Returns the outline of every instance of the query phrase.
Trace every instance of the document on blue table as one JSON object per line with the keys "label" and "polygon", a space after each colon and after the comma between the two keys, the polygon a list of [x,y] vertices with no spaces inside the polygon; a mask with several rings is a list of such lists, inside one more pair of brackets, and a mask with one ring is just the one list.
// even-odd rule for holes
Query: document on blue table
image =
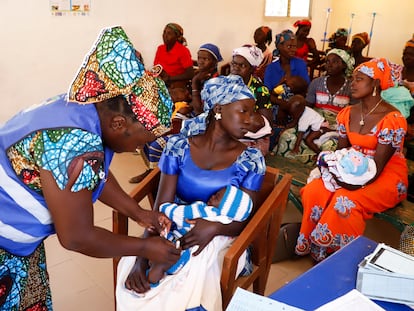
{"label": "document on blue table", "polygon": [[314,311],[350,311],[348,310],[357,311],[385,311],[385,310],[355,289],[353,289],[344,295],[322,306]]}
{"label": "document on blue table", "polygon": [[283,311],[304,311],[303,309],[297,308],[274,300],[267,297],[261,296],[241,288],[237,288],[226,310],[227,311]]}
{"label": "document on blue table", "polygon": [[369,255],[359,264],[357,277],[356,288],[366,296],[372,299],[404,304],[414,305],[414,257],[381,243],[377,247],[374,252]]}

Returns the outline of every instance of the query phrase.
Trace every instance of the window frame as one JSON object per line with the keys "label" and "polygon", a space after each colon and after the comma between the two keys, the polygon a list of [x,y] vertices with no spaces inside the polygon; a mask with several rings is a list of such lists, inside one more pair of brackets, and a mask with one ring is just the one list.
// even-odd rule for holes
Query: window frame
{"label": "window frame", "polygon": [[[291,13],[291,2],[298,1],[296,0],[265,0],[265,4],[264,13],[265,17],[276,18],[281,18],[279,19],[288,18],[307,18],[311,19],[312,0],[305,0],[303,1],[308,1],[309,5],[308,10],[308,14],[305,16],[292,16]],[[286,15],[275,15],[271,13],[273,12],[268,12],[267,7],[282,1],[287,1],[287,11]]]}

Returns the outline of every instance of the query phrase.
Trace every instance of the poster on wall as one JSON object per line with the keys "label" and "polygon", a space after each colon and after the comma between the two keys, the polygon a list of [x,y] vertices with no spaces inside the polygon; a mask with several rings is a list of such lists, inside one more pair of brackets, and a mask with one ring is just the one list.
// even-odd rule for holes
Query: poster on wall
{"label": "poster on wall", "polygon": [[52,15],[57,16],[85,16],[89,15],[90,9],[91,0],[50,0],[50,7]]}

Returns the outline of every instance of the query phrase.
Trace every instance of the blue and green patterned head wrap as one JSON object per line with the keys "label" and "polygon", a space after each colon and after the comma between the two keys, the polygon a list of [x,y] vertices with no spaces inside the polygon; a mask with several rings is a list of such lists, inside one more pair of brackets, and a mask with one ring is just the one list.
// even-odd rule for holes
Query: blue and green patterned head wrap
{"label": "blue and green patterned head wrap", "polygon": [[284,30],[275,36],[275,49],[273,52],[273,56],[279,56],[280,52],[278,49],[278,45],[285,42],[296,38],[295,34],[291,30],[288,29]]}
{"label": "blue and green patterned head wrap", "polygon": [[76,102],[82,104],[97,103],[121,95],[126,98],[138,121],[149,131],[158,137],[169,131],[171,122],[173,103],[163,80],[157,77],[156,71],[147,71],[137,55],[136,50],[122,28],[117,26],[103,29],[94,45],[85,58],[76,76],[69,89],[68,94],[69,101]]}

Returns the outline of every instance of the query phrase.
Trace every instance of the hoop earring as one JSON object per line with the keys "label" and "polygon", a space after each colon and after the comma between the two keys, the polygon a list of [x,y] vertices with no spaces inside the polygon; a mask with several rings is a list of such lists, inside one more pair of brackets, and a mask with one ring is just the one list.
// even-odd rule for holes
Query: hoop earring
{"label": "hoop earring", "polygon": [[220,112],[216,113],[215,114],[214,116],[215,120],[221,120],[222,116]]}
{"label": "hoop earring", "polygon": [[377,89],[375,85],[372,95],[374,98],[376,95],[376,91]]}

